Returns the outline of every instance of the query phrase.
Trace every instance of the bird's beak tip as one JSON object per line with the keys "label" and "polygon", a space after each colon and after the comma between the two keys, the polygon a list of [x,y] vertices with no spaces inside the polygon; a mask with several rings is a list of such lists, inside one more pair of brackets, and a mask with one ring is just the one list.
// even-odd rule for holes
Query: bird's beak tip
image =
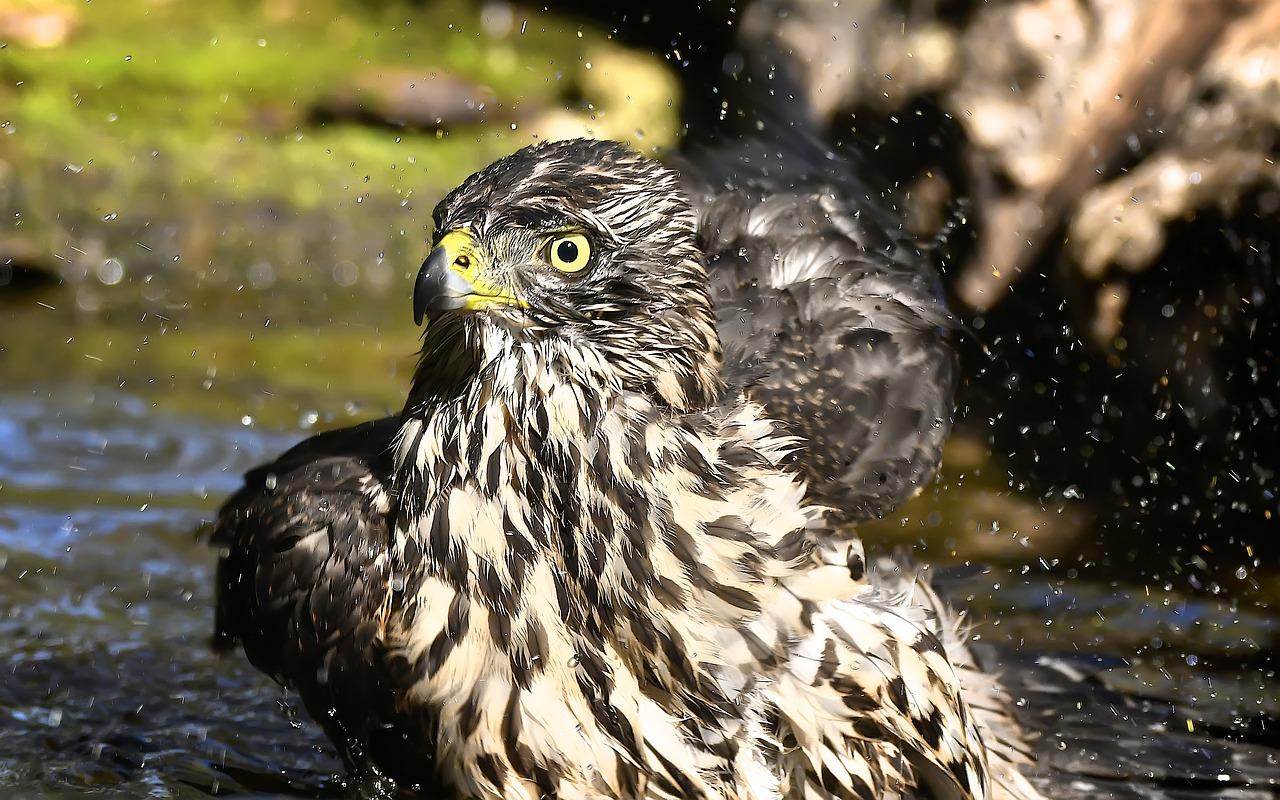
{"label": "bird's beak tip", "polygon": [[450,259],[448,249],[443,246],[437,246],[423,263],[415,281],[413,300],[413,307],[415,324],[421,326],[428,310],[444,310],[462,307],[463,299],[470,294],[472,288],[463,278],[450,268]]}

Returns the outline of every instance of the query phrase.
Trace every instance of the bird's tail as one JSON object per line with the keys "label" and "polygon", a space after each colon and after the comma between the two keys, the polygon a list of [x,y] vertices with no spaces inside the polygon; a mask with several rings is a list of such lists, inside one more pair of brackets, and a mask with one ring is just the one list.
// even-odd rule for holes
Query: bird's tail
{"label": "bird's tail", "polygon": [[910,592],[914,603],[924,611],[928,631],[941,645],[960,682],[963,695],[986,749],[992,800],[1029,800],[1042,796],[1024,774],[1033,761],[1026,734],[1012,713],[1013,699],[1005,688],[999,673],[986,670],[976,660],[969,642],[970,630],[962,612],[957,611],[940,597],[922,573],[928,575],[905,554],[875,559],[868,570],[872,580],[897,589],[889,589],[900,594]]}
{"label": "bird's tail", "polygon": [[1040,800],[1040,794],[1020,773],[1030,761],[995,680],[979,672],[969,651],[961,619],[940,600],[915,567],[889,557],[873,560],[858,591],[831,591],[845,562],[838,548],[831,548],[833,574],[815,581],[815,570],[801,571],[785,582],[788,594],[797,598],[807,613],[799,627],[782,615],[783,602],[760,628],[802,633],[790,643],[790,668],[764,688],[768,703],[780,713],[783,726],[781,741],[798,745],[780,755],[782,773],[854,796],[868,797],[869,787],[916,784],[938,800]]}

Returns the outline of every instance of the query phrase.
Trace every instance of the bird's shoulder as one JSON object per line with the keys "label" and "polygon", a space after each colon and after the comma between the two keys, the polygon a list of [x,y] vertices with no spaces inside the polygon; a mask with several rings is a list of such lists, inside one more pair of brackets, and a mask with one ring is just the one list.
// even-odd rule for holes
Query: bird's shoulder
{"label": "bird's shoulder", "polygon": [[375,521],[386,514],[390,497],[391,445],[399,424],[398,418],[390,417],[324,433],[306,439],[274,460],[251,469],[244,476],[244,485],[219,508],[212,538],[215,545],[255,549],[265,547],[279,551],[295,546],[294,538],[335,524],[344,525]]}
{"label": "bird's shoulder", "polygon": [[385,569],[390,507],[390,448],[399,420],[388,418],[310,437],[275,460],[246,473],[244,486],[223,505],[214,524],[212,541],[221,551],[218,572],[219,594],[214,642],[224,648],[241,641],[251,661],[279,679],[292,682],[291,673],[308,667],[312,658],[331,647],[338,636],[349,637],[343,647],[369,647],[375,635],[377,612],[387,594]]}

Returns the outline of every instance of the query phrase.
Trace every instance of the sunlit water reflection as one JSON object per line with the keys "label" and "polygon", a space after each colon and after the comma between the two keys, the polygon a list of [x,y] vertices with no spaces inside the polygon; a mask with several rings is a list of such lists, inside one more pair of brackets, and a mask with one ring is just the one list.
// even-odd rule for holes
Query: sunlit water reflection
{"label": "sunlit water reflection", "polygon": [[156,414],[139,398],[116,392],[79,392],[0,395],[0,670],[0,786],[27,796],[51,796],[69,790],[106,790],[120,796],[199,796],[214,791],[323,791],[336,767],[309,726],[297,730],[285,713],[283,694],[239,658],[218,659],[208,650],[213,554],[194,534],[217,498],[236,487],[242,469],[288,444],[294,437]]}

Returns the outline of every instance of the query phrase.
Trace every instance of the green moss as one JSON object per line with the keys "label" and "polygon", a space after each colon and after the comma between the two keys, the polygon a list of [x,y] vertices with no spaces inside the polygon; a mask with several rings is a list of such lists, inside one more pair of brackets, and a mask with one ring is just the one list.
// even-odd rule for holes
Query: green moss
{"label": "green moss", "polygon": [[[8,111],[11,133],[0,152],[15,162],[34,158],[116,172],[125,192],[156,181],[146,162],[149,153],[166,160],[166,174],[194,190],[214,190],[238,200],[262,191],[265,176],[293,202],[317,204],[324,195],[315,185],[377,175],[377,166],[406,160],[405,138],[433,144],[429,138],[342,126],[313,129],[307,122],[308,109],[355,74],[380,68],[455,74],[492,88],[501,103],[526,105],[552,102],[560,92],[556,65],[576,64],[583,43],[554,24],[528,27],[525,35],[484,35],[477,10],[461,3],[433,5],[430,12],[395,4],[374,7],[319,1],[307,4],[224,2],[151,4],[120,0],[67,5],[78,13],[79,30],[61,47],[38,49],[9,45],[0,66],[0,97]],[[457,168],[427,174],[438,189],[459,176]],[[466,137],[451,149],[479,149],[484,157],[493,149]],[[453,151],[436,160],[454,165],[475,163]],[[396,189],[383,183],[370,187],[375,190]]]}

